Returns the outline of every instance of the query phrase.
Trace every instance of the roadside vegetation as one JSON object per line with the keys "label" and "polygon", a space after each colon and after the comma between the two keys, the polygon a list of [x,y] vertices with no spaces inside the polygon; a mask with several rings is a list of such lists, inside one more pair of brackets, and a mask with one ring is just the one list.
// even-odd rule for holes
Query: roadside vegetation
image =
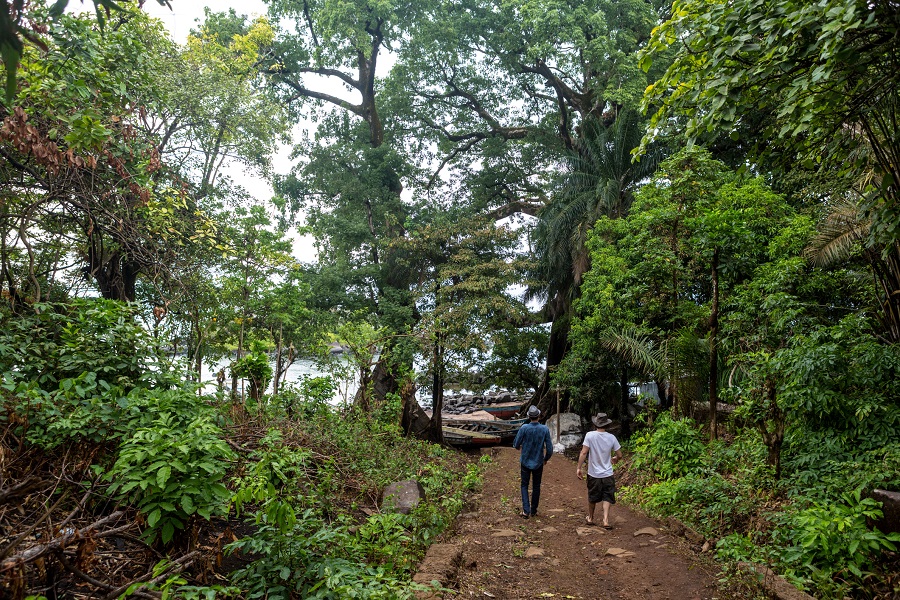
{"label": "roadside vegetation", "polygon": [[[897,1],[683,0],[267,0],[264,16],[207,10],[185,39],[177,40],[136,1],[1,1],[0,52],[5,83],[0,113],[0,371],[3,406],[0,448],[0,565],[5,593],[17,598],[89,589],[102,596],[277,597],[403,596],[414,561],[449,521],[478,475],[443,445],[442,391],[454,383],[477,392],[496,386],[528,392],[543,414],[608,412],[633,439],[632,498],[655,513],[676,515],[712,539],[723,560],[763,562],[822,598],[898,596],[897,532],[881,531],[872,490],[900,491],[897,441],[900,437],[900,74]],[[429,500],[408,517],[373,511],[385,484],[404,477],[422,481]],[[326,378],[289,377],[298,360],[315,360]],[[316,255],[296,257],[297,236],[308,236]],[[241,184],[246,173],[266,189]],[[431,396],[430,415],[416,399]]]}
{"label": "roadside vegetation", "polygon": [[[427,547],[451,522],[479,481],[478,467],[456,453],[402,435],[399,429],[400,404],[396,400],[367,414],[331,407],[333,391],[328,378],[310,380],[265,399],[265,406],[243,406],[220,394],[203,396],[163,354],[146,330],[133,322],[133,306],[96,298],[66,305],[44,304],[19,328],[1,333],[4,496],[0,521],[4,531],[2,588],[8,597],[79,592],[111,596],[165,592],[188,598],[228,597],[404,598],[417,588],[409,582]],[[389,483],[415,478],[425,488],[426,499],[408,515],[380,510],[382,492]],[[292,404],[295,418],[288,418],[282,406]],[[82,532],[61,543],[68,530]]]}

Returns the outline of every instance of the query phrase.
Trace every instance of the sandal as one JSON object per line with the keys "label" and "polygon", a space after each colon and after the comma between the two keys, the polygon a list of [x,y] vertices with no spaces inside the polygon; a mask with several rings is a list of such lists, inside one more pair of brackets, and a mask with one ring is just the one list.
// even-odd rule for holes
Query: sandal
{"label": "sandal", "polygon": [[529,518],[529,514],[524,512],[521,512],[519,516],[524,519],[528,519]]}
{"label": "sandal", "polygon": [[602,527],[606,530],[612,530],[613,528],[613,526],[611,525],[603,525]]}
{"label": "sandal", "polygon": [[587,525],[591,526],[595,525],[595,522],[588,517],[585,517],[585,521]]}

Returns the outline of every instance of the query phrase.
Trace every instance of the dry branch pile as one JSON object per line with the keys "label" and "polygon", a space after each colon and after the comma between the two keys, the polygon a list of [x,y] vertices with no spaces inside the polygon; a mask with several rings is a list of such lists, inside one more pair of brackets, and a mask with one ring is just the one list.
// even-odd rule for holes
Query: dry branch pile
{"label": "dry branch pile", "polygon": [[141,515],[132,509],[118,506],[105,495],[106,485],[91,474],[90,465],[102,448],[72,449],[49,455],[22,448],[11,435],[6,435],[0,442],[0,597],[17,600],[30,595],[42,595],[51,600],[58,598],[90,598],[113,600],[129,590],[134,597],[158,598],[161,594],[151,588],[177,574],[198,585],[223,578],[214,570],[220,562],[225,529],[215,533],[200,530],[199,522],[168,547],[168,560],[158,549],[147,544],[140,537],[144,523]]}

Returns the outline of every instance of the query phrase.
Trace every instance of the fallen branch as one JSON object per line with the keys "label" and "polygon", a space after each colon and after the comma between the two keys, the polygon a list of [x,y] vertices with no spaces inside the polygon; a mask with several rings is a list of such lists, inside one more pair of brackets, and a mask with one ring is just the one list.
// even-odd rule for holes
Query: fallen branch
{"label": "fallen branch", "polygon": [[[192,564],[196,558],[200,555],[200,551],[193,551],[171,562],[167,567],[163,573],[144,583],[130,592],[132,594],[146,593],[145,588],[163,581],[175,574],[179,573]],[[137,580],[117,588],[105,596],[102,600],[114,600],[120,596],[133,586],[141,582]],[[150,576],[152,572],[144,576],[145,577]]]}
{"label": "fallen branch", "polygon": [[0,562],[0,574],[15,567],[35,560],[49,553],[63,548],[71,542],[82,538],[83,534],[99,528],[116,521],[124,515],[124,511],[117,511],[79,530],[73,528],[68,532],[64,530],[59,536],[47,543],[33,546]]}
{"label": "fallen branch", "polygon": [[[29,527],[12,541],[0,552],[0,559],[6,558],[13,549],[37,528],[40,524],[51,516],[54,510],[67,496],[67,492],[64,492],[61,496],[45,513],[42,517],[38,519]],[[0,571],[4,571],[4,567],[0,565]],[[7,564],[5,560],[2,564],[3,565]]]}
{"label": "fallen branch", "polygon": [[[64,553],[59,549],[56,554],[64,568],[72,574],[86,582],[91,584],[107,592],[117,588],[114,586],[98,580],[83,572],[76,566],[69,562]],[[159,596],[143,592],[136,592],[134,594],[141,597],[156,599]]]}
{"label": "fallen branch", "polygon": [[37,489],[43,487],[47,482],[38,478],[31,477],[9,488],[0,489],[0,505],[20,497],[24,496]]}

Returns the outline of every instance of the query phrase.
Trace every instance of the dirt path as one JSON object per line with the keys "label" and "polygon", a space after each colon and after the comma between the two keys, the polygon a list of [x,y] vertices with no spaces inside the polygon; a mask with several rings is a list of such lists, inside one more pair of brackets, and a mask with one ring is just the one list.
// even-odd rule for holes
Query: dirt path
{"label": "dirt path", "polygon": [[[484,488],[471,511],[462,515],[451,542],[463,546],[463,561],[458,578],[459,597],[516,599],[535,598],[562,598],[616,600],[636,599],[657,600],[723,600],[729,596],[716,589],[717,572],[689,548],[684,540],[669,535],[656,523],[619,503],[611,508],[610,519],[613,530],[585,524],[586,485],[575,477],[575,462],[556,454],[544,469],[539,516],[526,520],[517,515],[521,511],[518,451],[505,447],[492,450],[493,460],[486,470]],[[659,533],[634,535],[638,530],[653,527]],[[625,553],[615,557],[616,548]]]}

